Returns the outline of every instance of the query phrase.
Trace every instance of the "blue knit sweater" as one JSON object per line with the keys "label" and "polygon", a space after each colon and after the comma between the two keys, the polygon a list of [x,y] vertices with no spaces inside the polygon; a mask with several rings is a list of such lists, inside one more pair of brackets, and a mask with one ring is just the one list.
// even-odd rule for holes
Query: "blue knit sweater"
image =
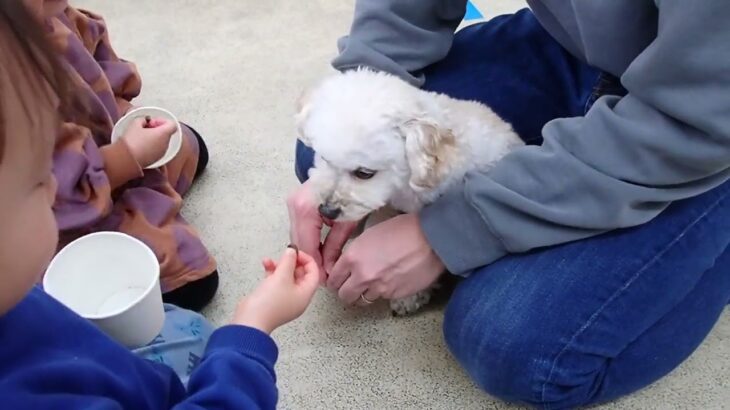
{"label": "blue knit sweater", "polygon": [[241,326],[226,326],[215,331],[209,341],[204,358],[191,376],[187,391],[179,379],[170,368],[139,358],[39,289],[34,288],[20,304],[0,318],[0,408],[9,409],[205,409],[274,409],[277,401],[274,366],[278,353],[277,347],[269,336],[255,329]]}

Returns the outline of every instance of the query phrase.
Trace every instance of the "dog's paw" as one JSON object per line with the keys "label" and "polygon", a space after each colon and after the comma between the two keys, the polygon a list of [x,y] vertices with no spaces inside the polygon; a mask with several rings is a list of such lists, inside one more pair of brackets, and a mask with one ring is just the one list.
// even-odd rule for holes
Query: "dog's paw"
{"label": "dog's paw", "polygon": [[416,312],[430,301],[432,289],[426,289],[428,290],[421,291],[411,296],[399,299],[390,300],[390,306],[394,317],[395,316],[403,316],[415,313]]}

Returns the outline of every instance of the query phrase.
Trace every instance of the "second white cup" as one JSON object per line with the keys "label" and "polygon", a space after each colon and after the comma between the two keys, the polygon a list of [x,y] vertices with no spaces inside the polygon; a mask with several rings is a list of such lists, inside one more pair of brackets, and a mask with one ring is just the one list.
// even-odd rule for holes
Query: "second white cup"
{"label": "second white cup", "polygon": [[160,268],[157,258],[149,247],[133,237],[117,232],[99,232],[79,238],[62,249],[50,263],[43,280],[45,291],[81,316],[91,321],[115,340],[129,348],[141,347],[153,340],[161,331],[164,321],[164,312],[159,279]]}

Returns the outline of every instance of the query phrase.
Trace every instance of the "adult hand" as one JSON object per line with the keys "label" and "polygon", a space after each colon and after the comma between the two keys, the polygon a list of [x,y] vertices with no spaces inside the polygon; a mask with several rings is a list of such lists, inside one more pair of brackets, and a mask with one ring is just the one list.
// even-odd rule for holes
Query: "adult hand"
{"label": "adult hand", "polygon": [[317,265],[312,257],[303,252],[288,248],[278,262],[266,258],[263,263],[266,274],[265,278],[259,286],[249,295],[245,297],[239,302],[232,323],[253,327],[269,334],[278,327],[299,317],[308,307],[319,284],[320,275]]}
{"label": "adult hand", "polygon": [[[330,271],[341,254],[342,249],[352,233],[357,226],[357,222],[334,222],[323,219],[318,210],[318,203],[313,193],[309,182],[305,182],[294,191],[287,199],[287,205],[290,221],[290,234],[291,240],[300,250],[311,255],[322,270],[322,275]],[[321,232],[324,224],[330,225],[331,229],[322,246],[321,239]],[[323,275],[322,282],[326,279]]]}
{"label": "adult hand", "polygon": [[340,299],[349,305],[361,301],[361,294],[370,301],[380,298],[395,299],[412,295],[431,286],[445,270],[444,265],[429,245],[421,229],[417,216],[413,214],[406,214],[397,216],[368,229],[348,246],[331,271],[327,283],[328,288],[337,291]]}
{"label": "adult hand", "polygon": [[320,268],[322,267],[321,242],[321,233],[324,222],[318,211],[318,205],[314,194],[311,189],[309,182],[305,182],[289,195],[287,199],[287,206],[290,222],[290,236],[291,242],[297,246],[303,252],[312,256],[315,262]]}
{"label": "adult hand", "polygon": [[132,155],[141,167],[144,168],[152,164],[163,157],[168,147],[170,139],[177,129],[174,122],[164,119],[151,119],[148,123],[145,118],[136,118],[131,123],[121,138],[127,145]]}
{"label": "adult hand", "polygon": [[345,245],[358,225],[358,222],[334,222],[329,224],[331,227],[322,247],[323,267],[328,276],[332,271],[337,261],[340,257],[343,249]]}

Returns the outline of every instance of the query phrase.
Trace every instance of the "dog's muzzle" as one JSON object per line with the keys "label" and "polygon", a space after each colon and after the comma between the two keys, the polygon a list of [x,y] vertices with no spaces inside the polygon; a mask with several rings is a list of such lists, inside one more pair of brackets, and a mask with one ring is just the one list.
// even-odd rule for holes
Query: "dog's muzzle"
{"label": "dog's muzzle", "polygon": [[342,211],[341,208],[335,207],[329,204],[324,203],[319,206],[318,210],[321,216],[328,219],[334,220],[341,215]]}

